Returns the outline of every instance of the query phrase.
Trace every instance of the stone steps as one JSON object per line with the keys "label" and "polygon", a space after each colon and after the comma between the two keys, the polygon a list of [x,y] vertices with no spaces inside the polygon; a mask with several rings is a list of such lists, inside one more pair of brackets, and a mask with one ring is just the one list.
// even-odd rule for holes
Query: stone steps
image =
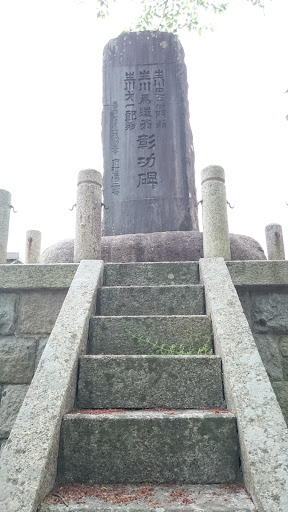
{"label": "stone steps", "polygon": [[[157,341],[160,346],[163,342],[167,348],[175,343],[178,349],[182,343],[187,351],[193,346],[195,350],[195,354],[206,345],[208,352],[212,347],[212,327],[210,318],[204,315],[184,316],[159,316],[96,316],[91,318],[89,336],[88,346],[87,350],[89,354],[154,354],[152,345],[144,341],[147,337],[153,344]],[[142,337],[142,341],[138,339]]]}
{"label": "stone steps", "polygon": [[66,415],[63,420],[60,439],[58,471],[58,482],[64,482],[125,483],[155,482],[160,483],[173,482],[202,483],[232,483],[237,481],[239,469],[239,446],[235,416],[227,411],[179,410],[106,411],[94,410],[88,415],[83,411]]}
{"label": "stone steps", "polygon": [[[57,486],[46,499],[39,512],[131,512],[176,512],[180,511],[187,512],[253,512],[255,508],[250,498],[242,487],[234,484],[218,485],[153,485],[149,484],[127,485],[108,485],[103,486],[99,485],[89,486],[80,485],[76,486]],[[65,505],[59,496],[63,498],[67,505]]]}
{"label": "stone steps", "polygon": [[[92,482],[101,486],[116,484],[141,486],[144,481],[157,488],[152,498],[159,501],[160,510],[203,510],[219,512],[254,510],[244,493],[238,505],[236,493],[230,504],[223,499],[218,501],[218,493],[204,497],[197,491],[198,501],[187,497],[179,484],[196,485],[235,484],[240,478],[239,445],[235,415],[225,410],[220,358],[212,355],[173,355],[181,350],[190,350],[192,345],[196,353],[208,354],[213,347],[211,321],[205,314],[204,289],[199,283],[198,263],[105,264],[103,288],[98,293],[96,315],[91,318],[87,354],[80,358],[76,405],[78,409],[64,416],[61,429],[57,480],[60,485],[65,482],[87,485]],[[114,510],[113,505],[106,506],[100,498],[90,502],[84,498],[83,510]],[[144,504],[139,500],[114,509],[130,511],[155,510],[148,502]],[[176,485],[186,500],[180,504],[168,499]],[[164,344],[164,351],[175,345],[171,355],[154,355],[155,343],[157,349]],[[81,502],[71,505],[71,511],[81,510]],[[170,486],[161,491],[159,484],[168,482]]]}
{"label": "stone steps", "polygon": [[172,262],[156,262],[154,263],[114,263],[106,264],[104,269],[103,282],[104,286],[147,286],[152,285],[156,286],[167,285],[193,285],[199,283],[199,266],[198,262],[182,262],[176,263]]}
{"label": "stone steps", "polygon": [[78,385],[77,404],[79,408],[97,409],[106,408],[124,408],[128,409],[153,408],[221,408],[225,407],[221,368],[221,358],[216,356],[152,355],[119,355],[107,356],[103,355],[93,356],[81,356]]}
{"label": "stone steps", "polygon": [[100,289],[98,295],[97,314],[103,316],[112,316],[165,315],[205,315],[204,292],[203,286],[199,285],[176,285],[174,286],[130,286],[104,287]]}

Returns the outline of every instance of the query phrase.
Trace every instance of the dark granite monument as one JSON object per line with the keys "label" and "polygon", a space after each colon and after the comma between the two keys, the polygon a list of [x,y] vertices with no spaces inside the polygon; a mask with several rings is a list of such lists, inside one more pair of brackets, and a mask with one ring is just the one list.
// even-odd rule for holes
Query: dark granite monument
{"label": "dark granite monument", "polygon": [[[146,31],[135,33],[126,33],[109,42],[104,51],[104,82],[102,131],[104,160],[104,201],[105,205],[103,234],[101,242],[101,258],[106,262],[142,262],[197,261],[203,257],[203,234],[199,232],[195,183],[193,139],[189,123],[186,70],[183,51],[179,41],[173,34]],[[254,239],[242,235],[230,234],[231,260],[257,260],[266,259],[263,249]],[[40,264],[73,262],[74,240],[68,239],[59,242],[45,250],[41,257]]]}
{"label": "dark granite monument", "polygon": [[104,159],[104,172],[103,183],[104,203],[109,209],[105,210],[103,222],[103,235],[119,235],[124,234],[198,230],[197,204],[195,183],[193,139],[189,123],[189,113],[187,93],[187,80],[183,49],[177,37],[170,33],[146,31],[144,32],[126,33],[109,42],[104,49],[103,76],[103,107],[102,132]]}

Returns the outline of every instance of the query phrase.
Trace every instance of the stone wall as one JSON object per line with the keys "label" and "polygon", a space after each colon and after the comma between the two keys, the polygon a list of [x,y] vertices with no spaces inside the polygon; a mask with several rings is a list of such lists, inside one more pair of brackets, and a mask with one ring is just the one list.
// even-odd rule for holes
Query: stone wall
{"label": "stone wall", "polygon": [[287,423],[288,423],[288,287],[284,286],[254,287],[250,287],[238,288],[238,294],[244,311],[251,329],[260,354]]}
{"label": "stone wall", "polygon": [[[5,443],[32,378],[48,338],[51,332],[78,265],[70,264],[52,265],[0,265],[0,447]],[[288,261],[278,262],[267,261],[239,262],[227,262],[227,264],[263,361],[287,422],[288,422]]]}
{"label": "stone wall", "polygon": [[22,403],[49,336],[52,330],[78,265],[52,265],[47,267],[39,266],[17,266],[1,265],[0,270],[0,449],[4,446]]}

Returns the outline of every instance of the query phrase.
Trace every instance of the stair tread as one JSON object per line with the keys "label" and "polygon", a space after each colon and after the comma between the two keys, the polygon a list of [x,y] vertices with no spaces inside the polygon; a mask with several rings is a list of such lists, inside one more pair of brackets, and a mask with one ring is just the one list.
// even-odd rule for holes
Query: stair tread
{"label": "stair tread", "polygon": [[205,407],[225,407],[223,392],[221,365],[221,360],[220,356],[206,355],[192,356],[184,355],[87,355],[81,357],[77,399],[78,406],[82,408],[142,408],[159,407],[195,409]]}
{"label": "stair tread", "polygon": [[174,512],[179,511],[196,512],[253,512],[255,508],[249,496],[242,485],[232,484],[219,485],[215,484],[209,485],[182,485],[176,484],[158,485],[145,484],[103,485],[92,485],[77,484],[58,485],[51,490],[38,512],[81,512],[87,511],[94,512],[123,512],[163,512],[167,511]]}
{"label": "stair tread", "polygon": [[167,347],[173,344],[178,347],[182,344],[187,352],[193,346],[195,353],[204,346],[207,346],[207,350],[213,349],[212,340],[212,325],[210,317],[206,315],[153,315],[129,315],[125,316],[105,315],[93,316],[90,321],[90,326],[87,353],[92,354],[152,354],[154,351],[152,346],[143,341],[147,339],[154,343],[157,341],[159,345],[163,344]]}
{"label": "stair tread", "polygon": [[63,417],[59,448],[58,482],[74,481],[82,483],[92,481],[99,483],[139,483],[148,481],[158,483],[175,482],[200,484],[219,483],[236,483],[239,478],[239,447],[235,414],[223,409],[187,410],[180,409],[136,410],[76,410]]}
{"label": "stair tread", "polygon": [[195,355],[196,354],[191,355],[187,354],[168,354],[163,356],[162,354],[127,354],[129,355],[121,354],[86,354],[81,356],[80,355],[80,359],[101,359],[105,358],[116,359],[138,359],[136,358],[145,359],[157,358],[161,359],[165,356],[165,359],[178,358],[182,358],[189,359],[194,358],[194,360],[201,358],[206,358],[218,360],[221,360],[221,356],[213,354],[206,354],[208,355],[203,354]]}
{"label": "stair tread", "polygon": [[104,286],[100,289],[112,289],[119,290],[120,288],[127,289],[133,289],[154,288],[152,289],[159,288],[171,289],[176,288],[203,288],[205,287],[201,284],[187,284],[167,285],[154,285],[148,284],[150,285],[131,285],[111,286]]}
{"label": "stair tread", "polygon": [[148,285],[153,283],[170,285],[186,283],[197,284],[199,283],[199,266],[198,262],[137,262],[133,263],[115,263],[105,264],[104,273],[104,284],[119,286],[127,284],[135,284]]}
{"label": "stair tread", "polygon": [[97,421],[103,419],[133,419],[137,420],[148,419],[146,420],[155,419],[182,419],[195,419],[224,418],[228,420],[235,419],[235,414],[226,409],[217,408],[189,409],[172,409],[162,408],[154,409],[149,409],[134,410],[126,409],[77,409],[68,413],[64,417],[65,420],[82,418],[85,421]]}
{"label": "stair tread", "polygon": [[205,308],[204,289],[202,285],[178,285],[166,286],[133,286],[103,287],[98,291],[97,313],[104,316],[113,314],[118,316],[131,315],[148,315],[152,314],[167,315],[173,315],[182,314],[191,315],[195,314],[200,315],[205,313]]}
{"label": "stair tread", "polygon": [[[160,318],[167,319],[167,315],[159,314],[151,315],[153,314],[149,314],[147,315],[122,315],[124,316],[116,315],[93,315],[92,314],[91,319],[105,319],[105,320],[110,318],[114,319],[127,318]],[[181,319],[182,317],[183,319],[190,318],[199,318],[203,319],[203,317],[207,317],[206,318],[211,324],[211,320],[209,316],[205,314],[200,314],[202,315],[197,314],[193,315],[193,314],[190,315],[186,314],[180,315],[182,314],[176,314],[174,315],[169,315],[169,318]]]}

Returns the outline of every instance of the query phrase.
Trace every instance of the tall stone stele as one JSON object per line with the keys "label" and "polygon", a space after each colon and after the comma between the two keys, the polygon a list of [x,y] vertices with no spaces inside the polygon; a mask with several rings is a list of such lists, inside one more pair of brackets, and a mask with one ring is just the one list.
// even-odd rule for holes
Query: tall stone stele
{"label": "tall stone stele", "polygon": [[103,105],[102,132],[104,159],[104,170],[103,189],[105,206],[110,208],[104,211],[103,234],[107,236],[134,233],[149,233],[153,232],[198,230],[197,204],[195,183],[193,138],[189,123],[189,113],[187,93],[187,77],[183,49],[177,37],[173,34],[154,31],[139,32],[122,34],[107,44],[104,50],[103,75]]}

